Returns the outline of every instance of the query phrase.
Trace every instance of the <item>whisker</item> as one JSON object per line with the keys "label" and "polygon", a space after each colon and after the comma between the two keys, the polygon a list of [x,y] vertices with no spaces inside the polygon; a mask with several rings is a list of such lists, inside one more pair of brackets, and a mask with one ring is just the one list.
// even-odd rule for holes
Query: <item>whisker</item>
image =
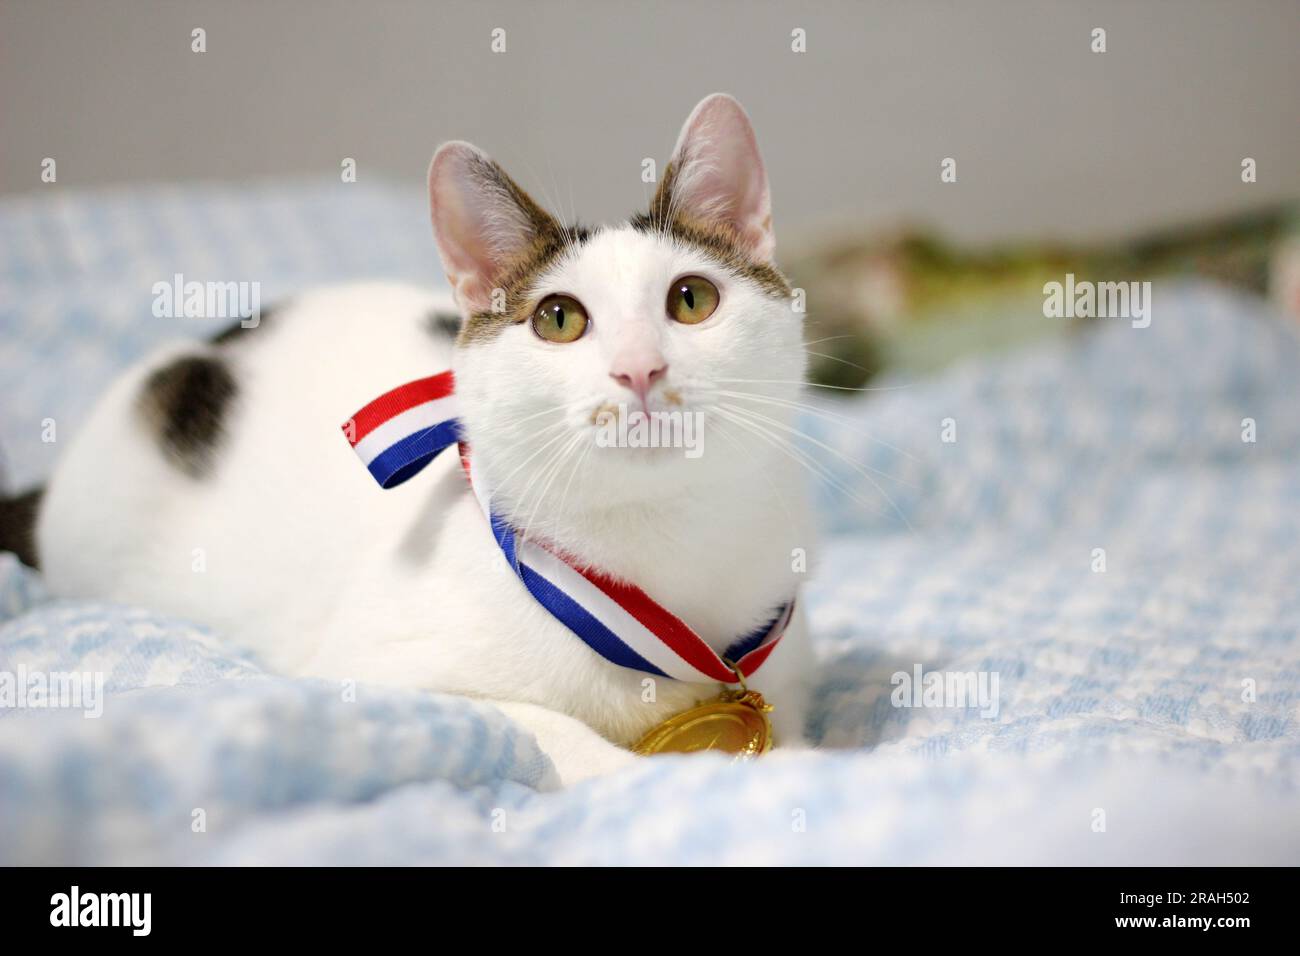
{"label": "whisker", "polygon": [[757,423],[748,421],[737,415],[733,417],[730,413],[722,409],[714,409],[715,413],[754,434],[801,466],[815,477],[819,478],[837,491],[871,511],[879,515],[886,514],[885,509],[877,503],[866,500],[841,482],[822,465],[805,452],[788,441],[773,435]]}
{"label": "whisker", "polygon": [[558,506],[556,510],[556,517],[555,522],[557,526],[565,513],[568,498],[574,479],[581,469],[592,449],[595,445],[595,441],[589,441],[581,452],[575,459]]}
{"label": "whisker", "polygon": [[553,483],[560,473],[568,457],[585,437],[581,432],[572,436],[571,440],[554,456],[543,473],[550,473],[535,501],[528,519],[520,535],[520,541],[530,540],[529,535],[534,519]]}
{"label": "whisker", "polygon": [[[561,432],[548,440],[538,448],[522,462],[503,480],[495,484],[497,488],[507,485],[511,478],[532,461],[536,457],[558,441],[565,437],[565,433]],[[542,434],[551,427],[557,427],[564,424],[563,422],[558,422],[539,433]]]}
{"label": "whisker", "polygon": [[870,370],[862,366],[830,354],[812,350],[805,348],[804,350],[806,354],[834,361],[859,370],[870,375]]}
{"label": "whisker", "polygon": [[803,439],[835,455],[847,464],[861,471],[865,478],[868,471],[908,487],[915,488],[916,484],[904,480],[885,471],[856,461],[842,452],[799,429],[771,417],[752,410],[723,403],[723,406],[736,413],[748,416],[779,428],[786,432]]}
{"label": "whisker", "polygon": [[[745,400],[750,400],[800,410],[835,423],[847,426],[858,426],[860,422],[841,414],[806,403],[749,392],[717,389],[714,394]],[[921,461],[909,453],[883,440],[863,432],[855,432],[861,437],[878,444],[916,463]]]}
{"label": "whisker", "polygon": [[[875,488],[890,505],[898,516],[911,531],[912,527],[906,516],[888,493],[868,474],[868,467],[856,462],[832,447],[799,430],[771,418],[752,411],[723,404],[726,409],[741,416],[763,421],[811,442],[838,457],[853,468]],[[909,487],[916,487],[912,484],[875,469],[869,469]]]}
{"label": "whisker", "polygon": [[757,459],[751,450],[743,443],[727,433],[724,428],[720,427],[716,430],[716,435],[727,442],[729,446],[742,452],[753,464],[755,472],[762,475],[776,498],[780,502],[788,520],[793,523],[794,519],[785,496],[781,494],[768,471],[760,466]]}
{"label": "whisker", "polygon": [[843,334],[845,335],[828,336],[814,340],[808,341],[803,343],[804,346],[815,345],[826,342],[852,338],[858,338],[858,336],[850,334]]}
{"label": "whisker", "polygon": [[773,384],[796,385],[818,388],[824,388],[842,391],[859,392],[893,391],[913,387],[910,383],[893,386],[861,387],[853,387],[821,384],[804,380],[768,380],[725,378],[719,378],[714,381],[729,383],[756,384]]}
{"label": "whisker", "polygon": [[519,497],[517,506],[513,508],[511,514],[502,516],[516,531],[515,538],[516,542],[515,561],[516,572],[519,568],[519,558],[518,547],[525,539],[526,530],[520,532],[515,518],[526,506],[529,494],[535,485],[542,480],[551,466],[563,453],[569,446],[565,445],[551,455],[543,466],[535,470],[529,477]]}

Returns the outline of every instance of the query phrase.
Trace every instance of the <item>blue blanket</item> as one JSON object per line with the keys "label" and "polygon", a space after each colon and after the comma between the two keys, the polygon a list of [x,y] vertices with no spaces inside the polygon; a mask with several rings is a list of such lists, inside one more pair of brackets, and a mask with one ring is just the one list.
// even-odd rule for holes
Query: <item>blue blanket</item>
{"label": "blue blanket", "polygon": [[[931,381],[886,383],[881,389],[806,416],[827,538],[811,556],[807,597],[820,677],[809,732],[820,748],[736,766],[719,757],[663,758],[563,791],[531,737],[490,706],[449,696],[278,678],[236,650],[239,639],[143,609],[47,598],[37,574],[0,554],[0,703],[5,675],[103,674],[102,709],[0,706],[0,863],[1300,863],[1300,340],[1260,303],[1212,286],[1157,282],[1149,329],[1116,320],[1047,348],[964,364]],[[153,318],[151,285],[172,278],[261,281],[264,301],[322,281],[381,276],[440,282],[419,191],[368,184],[269,183],[11,199],[0,202],[0,429],[10,490],[41,479],[115,370],[167,336],[207,334],[217,322]],[[925,700],[898,675],[997,675],[995,707]]]}

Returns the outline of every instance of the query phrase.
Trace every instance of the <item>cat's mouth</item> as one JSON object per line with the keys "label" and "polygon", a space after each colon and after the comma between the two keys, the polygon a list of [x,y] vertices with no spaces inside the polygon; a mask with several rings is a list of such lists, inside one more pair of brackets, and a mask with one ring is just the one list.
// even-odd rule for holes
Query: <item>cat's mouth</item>
{"label": "cat's mouth", "polygon": [[608,427],[621,424],[631,426],[644,422],[667,421],[685,416],[700,413],[687,410],[678,400],[676,404],[664,407],[653,405],[647,407],[635,402],[623,402],[607,401],[595,407],[589,415],[589,423],[597,428]]}
{"label": "cat's mouth", "polygon": [[590,417],[596,447],[632,451],[638,458],[650,455],[661,457],[675,449],[687,459],[699,458],[703,452],[704,417],[702,412],[689,410],[684,407],[679,393],[672,389],[672,395],[664,394],[667,407],[645,407],[637,403],[606,401],[592,409]]}
{"label": "cat's mouth", "polygon": [[626,416],[633,413],[649,415],[675,412],[684,413],[685,404],[682,394],[677,388],[666,388],[661,393],[661,400],[648,405],[632,402],[607,400],[596,406],[590,414],[590,424],[599,425],[610,417]]}

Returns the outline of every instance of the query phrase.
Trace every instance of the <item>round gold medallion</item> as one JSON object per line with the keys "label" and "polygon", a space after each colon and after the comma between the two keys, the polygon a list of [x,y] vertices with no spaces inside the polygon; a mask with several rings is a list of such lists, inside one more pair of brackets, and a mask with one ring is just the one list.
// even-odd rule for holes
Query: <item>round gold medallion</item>
{"label": "round gold medallion", "polygon": [[642,755],[712,751],[734,754],[737,759],[748,759],[766,752],[772,747],[772,731],[767,714],[772,708],[754,691],[726,692],[717,700],[702,704],[676,715],[650,730],[632,749]]}

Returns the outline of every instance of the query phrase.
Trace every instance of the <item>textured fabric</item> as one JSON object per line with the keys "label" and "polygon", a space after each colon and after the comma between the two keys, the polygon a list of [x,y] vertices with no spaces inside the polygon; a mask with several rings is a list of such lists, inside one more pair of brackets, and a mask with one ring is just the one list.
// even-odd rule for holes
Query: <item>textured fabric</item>
{"label": "textured fabric", "polygon": [[[1113,319],[1061,345],[963,365],[927,382],[895,383],[805,418],[825,478],[816,484],[829,535],[813,552],[806,599],[819,669],[809,734],[824,750],[771,755],[746,766],[711,757],[645,759],[628,771],[562,791],[531,737],[490,706],[443,696],[271,677],[238,650],[238,639],[140,609],[47,599],[36,575],[0,555],[0,670],[104,672],[104,714],[0,708],[0,862],[409,863],[1300,863],[1300,344],[1290,328],[1255,302],[1206,285],[1156,284],[1150,329]],[[171,277],[260,279],[265,303],[304,284],[370,274],[437,281],[419,192],[378,187],[269,184],[254,190],[205,188],[0,202],[0,434],[16,484],[39,478],[111,373],[163,336],[211,332],[211,324],[151,318],[150,284]],[[892,677],[922,669],[999,675],[996,717],[973,707],[894,707]],[[44,418],[58,419],[58,443],[40,442]],[[1243,442],[1243,419],[1253,419],[1256,441]]]}
{"label": "textured fabric", "polygon": [[428,284],[443,283],[422,190],[360,183],[275,181],[238,186],[210,185],[115,191],[80,197],[60,189],[0,199],[0,367],[5,387],[0,425],[0,447],[8,457],[12,486],[39,480],[53,465],[59,446],[46,440],[45,420],[54,421],[59,442],[70,437],[89,403],[124,365],[170,337],[205,337],[231,324],[231,319],[158,318],[153,313],[155,283],[172,284],[177,273],[190,282],[258,282],[263,310],[277,300],[311,286],[361,279],[402,279]]}

